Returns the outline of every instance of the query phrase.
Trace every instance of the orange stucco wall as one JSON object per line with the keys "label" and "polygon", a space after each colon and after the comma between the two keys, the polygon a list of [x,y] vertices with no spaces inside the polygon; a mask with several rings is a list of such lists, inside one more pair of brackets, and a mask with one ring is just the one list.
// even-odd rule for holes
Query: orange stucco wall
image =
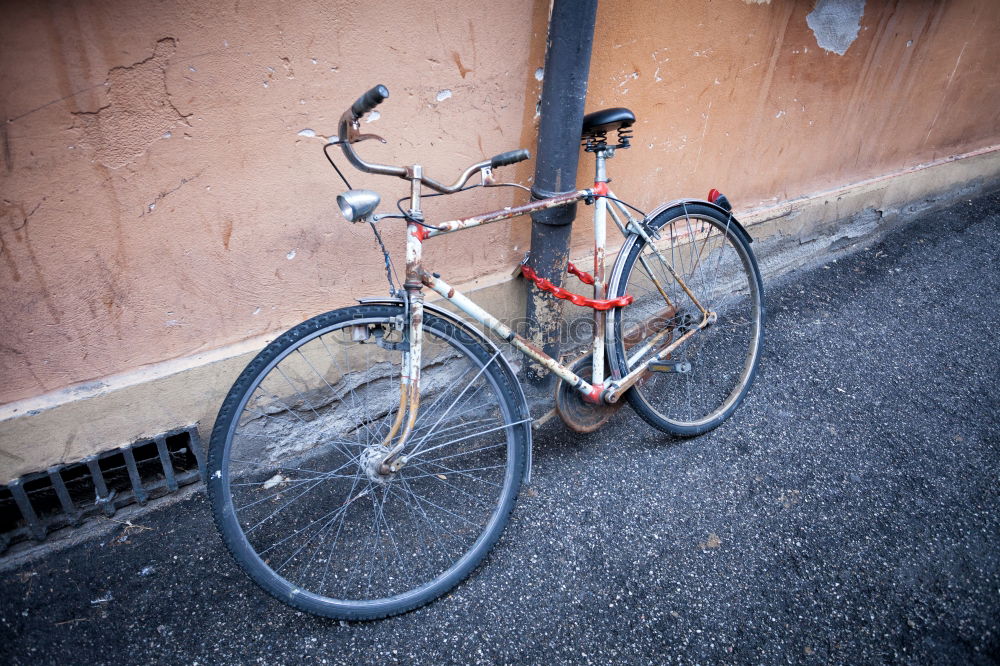
{"label": "orange stucco wall", "polygon": [[[184,1],[157,4],[99,0],[74,4],[7,3],[0,27],[0,161],[0,328],[0,404],[272,332],[359,296],[384,293],[381,259],[369,230],[344,223],[332,202],[341,187],[320,153],[321,142],[299,132],[333,133],[339,113],[364,89],[384,82],[393,95],[366,129],[386,136],[388,144],[364,143],[358,149],[378,162],[423,164],[431,175],[448,180],[469,163],[515,147],[533,147],[548,3],[525,0],[496,3],[310,2],[212,3]],[[990,0],[866,2],[858,36],[842,56],[822,49],[807,21],[813,2],[604,0],[600,5],[587,109],[628,105],[638,116],[633,147],[610,163],[617,193],[646,208],[663,199],[721,188],[743,210],[1000,142],[999,4]],[[527,220],[430,242],[426,259],[457,282],[508,267],[526,250]],[[455,215],[523,200],[516,192],[475,193],[427,202],[430,215]],[[387,203],[405,194],[406,184],[348,173],[353,185],[378,188]],[[533,165],[524,163],[503,173],[527,183]],[[387,240],[400,250],[402,233],[387,222]],[[577,224],[576,243],[584,248],[589,225]],[[585,157],[580,182],[591,177]]]}

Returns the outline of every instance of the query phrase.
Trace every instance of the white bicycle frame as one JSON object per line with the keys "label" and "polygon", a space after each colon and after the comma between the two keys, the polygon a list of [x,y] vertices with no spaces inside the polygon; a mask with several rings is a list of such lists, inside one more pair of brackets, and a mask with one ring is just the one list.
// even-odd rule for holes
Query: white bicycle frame
{"label": "white bicycle frame", "polygon": [[[353,150],[352,144],[369,138],[381,139],[375,135],[360,133],[359,115],[364,110],[351,107],[340,118],[337,142],[352,165],[364,172],[397,177],[411,181],[407,229],[405,290],[408,334],[402,361],[399,410],[382,444],[387,451],[380,468],[385,473],[397,471],[406,461],[406,456],[397,457],[409,440],[420,406],[419,393],[422,344],[423,302],[422,287],[429,287],[467,315],[555,374],[581,394],[584,400],[595,404],[614,403],[643,376],[651,364],[664,361],[673,351],[716,320],[716,314],[703,307],[657,247],[641,221],[635,219],[607,187],[606,160],[614,155],[614,146],[596,147],[595,183],[592,188],[574,191],[500,210],[432,225],[424,224],[420,204],[422,187],[426,186],[441,193],[456,193],[478,169],[482,174],[484,185],[494,185],[490,161],[479,162],[467,168],[453,185],[447,185],[425,176],[420,165],[401,167],[366,162]],[[623,339],[653,335],[631,354],[635,359],[644,356],[670,336],[670,342],[620,378],[609,380],[604,376],[607,312],[595,308],[591,382],[586,381],[531,342],[511,329],[434,273],[427,272],[422,265],[422,244],[426,239],[528,214],[545,209],[574,204],[580,201],[594,202],[594,300],[607,299],[605,260],[607,214],[609,210],[622,235],[636,234],[644,240],[701,314],[701,321],[672,340],[673,325],[650,331],[650,325],[667,320],[676,309],[663,286],[642,255],[638,258],[666,304],[664,311],[638,326],[640,330],[623,332]],[[392,444],[401,427],[402,435]]]}
{"label": "white bicycle frame", "polygon": [[[404,355],[403,364],[407,369],[401,378],[400,409],[383,443],[387,449],[402,425],[404,410],[408,415],[402,435],[385,458],[389,471],[395,471],[405,463],[405,457],[387,463],[406,446],[419,408],[419,395],[423,310],[422,286],[428,287],[473,319],[552,372],[579,392],[585,400],[596,404],[617,402],[623,393],[642,377],[650,363],[662,361],[694,335],[715,321],[715,313],[705,310],[655,246],[654,241],[607,187],[604,151],[598,151],[595,183],[593,187],[479,215],[426,226],[413,222],[408,223],[407,230],[405,287],[408,306],[408,350]],[[605,379],[606,311],[594,310],[595,333],[592,345],[592,381],[588,382],[482,308],[436,274],[428,273],[422,265],[422,245],[426,239],[528,214],[538,210],[573,204],[580,201],[594,201],[594,299],[607,299],[605,276],[606,223],[609,210],[615,223],[623,234],[638,233],[660,257],[671,274],[701,313],[701,321],[619,379]],[[421,166],[413,166],[409,216],[414,219],[422,219],[420,206]],[[674,327],[665,326],[644,343],[634,354],[640,356],[654,348],[670,334]],[[647,274],[665,300],[666,309],[673,306],[662,284],[647,266]]]}

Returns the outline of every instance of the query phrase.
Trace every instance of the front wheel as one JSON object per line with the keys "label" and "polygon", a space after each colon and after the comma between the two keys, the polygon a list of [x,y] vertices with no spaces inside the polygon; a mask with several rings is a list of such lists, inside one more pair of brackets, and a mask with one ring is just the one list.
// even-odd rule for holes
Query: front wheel
{"label": "front wheel", "polygon": [[381,475],[378,464],[387,451],[382,445],[400,407],[400,370],[407,343],[400,327],[403,311],[401,306],[368,304],[345,308],[314,317],[283,334],[264,349],[241,374],[222,405],[212,434],[208,462],[210,503],[222,537],[238,564],[266,591],[291,606],[317,615],[347,619],[373,619],[404,612],[437,598],[464,579],[494,545],[507,522],[524,474],[528,426],[511,375],[499,354],[461,325],[425,312],[422,353],[421,406],[406,453],[412,454],[404,467],[393,474]]}
{"label": "front wheel", "polygon": [[681,436],[699,435],[719,425],[737,409],[754,379],[763,344],[763,288],[758,266],[745,234],[724,212],[702,203],[683,203],[664,210],[648,223],[660,236],[651,245],[638,236],[628,238],[610,283],[612,298],[632,294],[634,303],[611,312],[609,324],[612,332],[609,353],[613,376],[619,378],[638,367],[648,365],[654,355],[695,328],[705,319],[699,304],[717,318],[705,328],[700,328],[652,370],[647,370],[625,396],[637,413],[653,427]]}

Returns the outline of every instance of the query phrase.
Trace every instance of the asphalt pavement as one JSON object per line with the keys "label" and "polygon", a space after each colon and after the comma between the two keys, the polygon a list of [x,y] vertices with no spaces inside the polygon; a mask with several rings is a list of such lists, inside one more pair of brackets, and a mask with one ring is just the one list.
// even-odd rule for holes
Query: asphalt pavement
{"label": "asphalt pavement", "polygon": [[1000,360],[1000,195],[993,194],[925,216],[849,256],[767,282],[767,343],[760,374],[747,401],[727,424],[702,437],[679,441],[651,430],[626,407],[597,434],[577,436],[553,421],[536,434],[534,479],[522,494],[505,535],[482,566],[445,598],[403,616],[365,624],[323,620],[294,611],[259,591],[234,565],[216,533],[203,492],[112,525],[93,537],[0,573],[0,664],[224,663],[431,664],[458,663],[996,663],[1000,656]]}

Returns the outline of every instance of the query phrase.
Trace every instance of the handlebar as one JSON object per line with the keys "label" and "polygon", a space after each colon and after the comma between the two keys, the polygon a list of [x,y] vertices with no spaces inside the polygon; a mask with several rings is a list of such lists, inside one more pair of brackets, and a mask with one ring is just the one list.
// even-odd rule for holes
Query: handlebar
{"label": "handlebar", "polygon": [[[368,173],[393,176],[411,181],[415,177],[413,168],[364,162],[353,149],[352,144],[369,138],[376,138],[384,143],[384,140],[374,134],[360,134],[360,118],[389,97],[389,90],[383,85],[377,85],[360,96],[342,115],[338,124],[338,142],[346,158],[355,168]],[[530,158],[530,151],[522,149],[499,154],[488,160],[476,163],[470,166],[461,174],[456,182],[449,186],[423,175],[419,177],[422,184],[441,193],[447,194],[459,191],[476,171],[486,168],[493,168],[513,164]]]}
{"label": "handlebar", "polygon": [[525,149],[518,149],[520,150],[511,151],[496,155],[490,161],[490,166],[493,168],[513,164],[530,158],[530,152]]}
{"label": "handlebar", "polygon": [[356,100],[351,107],[352,112],[356,118],[359,118],[389,97],[389,90],[383,85],[377,85],[369,90]]}

